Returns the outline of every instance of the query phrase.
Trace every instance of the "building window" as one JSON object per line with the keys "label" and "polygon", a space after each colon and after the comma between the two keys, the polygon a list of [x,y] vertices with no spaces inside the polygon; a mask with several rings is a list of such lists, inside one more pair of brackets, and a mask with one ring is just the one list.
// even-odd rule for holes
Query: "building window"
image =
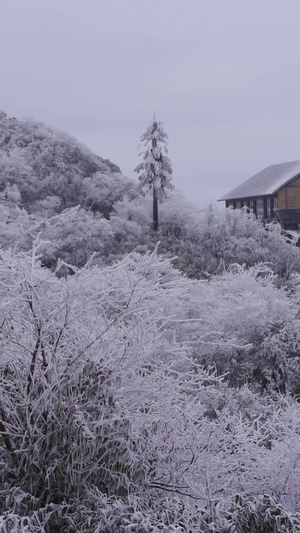
{"label": "building window", "polygon": [[261,220],[264,218],[264,203],[262,198],[258,198],[256,203],[257,205],[257,217],[260,221]]}
{"label": "building window", "polygon": [[272,218],[271,200],[271,198],[268,198],[267,201],[267,217],[268,219]]}
{"label": "building window", "polygon": [[250,213],[251,211],[255,216],[257,213],[256,204],[256,200],[250,200],[249,205],[250,209]]}
{"label": "building window", "polygon": [[277,209],[278,207],[278,201],[277,197],[274,197],[274,209]]}
{"label": "building window", "polygon": [[256,217],[257,214],[257,201],[255,200],[253,200],[253,212]]}

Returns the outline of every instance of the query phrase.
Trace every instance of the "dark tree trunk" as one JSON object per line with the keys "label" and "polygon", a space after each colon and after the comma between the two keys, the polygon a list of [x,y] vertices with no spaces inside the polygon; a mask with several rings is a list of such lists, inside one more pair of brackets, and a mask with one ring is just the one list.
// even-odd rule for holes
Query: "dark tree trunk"
{"label": "dark tree trunk", "polygon": [[158,230],[158,203],[157,192],[153,185],[153,230],[156,231]]}
{"label": "dark tree trunk", "polygon": [[[153,230],[156,231],[158,230],[158,204],[157,191],[155,187],[157,178],[157,176],[155,173],[155,167],[153,167],[153,179],[152,183],[153,191]],[[154,137],[152,140],[152,148],[151,152],[157,145],[157,141]],[[154,133],[157,127],[157,125],[155,121],[153,124],[153,129],[152,133]]]}

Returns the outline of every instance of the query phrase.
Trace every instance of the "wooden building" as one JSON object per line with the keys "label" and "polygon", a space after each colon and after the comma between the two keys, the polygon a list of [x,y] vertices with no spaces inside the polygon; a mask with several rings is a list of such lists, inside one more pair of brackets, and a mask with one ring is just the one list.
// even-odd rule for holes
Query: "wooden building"
{"label": "wooden building", "polygon": [[275,220],[279,221],[284,229],[300,229],[300,161],[291,162],[273,165],[267,167],[219,199],[226,202],[226,207],[239,208],[246,207],[254,213],[259,220],[266,221],[270,221]]}

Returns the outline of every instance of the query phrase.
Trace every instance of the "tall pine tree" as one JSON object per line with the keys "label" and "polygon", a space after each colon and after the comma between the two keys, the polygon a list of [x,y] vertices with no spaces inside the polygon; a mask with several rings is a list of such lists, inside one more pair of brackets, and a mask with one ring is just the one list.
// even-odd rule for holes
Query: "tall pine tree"
{"label": "tall pine tree", "polygon": [[146,132],[141,136],[141,141],[147,149],[139,155],[143,155],[143,162],[134,169],[139,175],[139,187],[142,192],[148,188],[153,190],[153,230],[158,231],[158,202],[162,202],[166,194],[166,189],[173,189],[172,181],[172,167],[171,162],[168,156],[167,143],[168,136],[164,131],[161,122],[156,121],[155,116]]}

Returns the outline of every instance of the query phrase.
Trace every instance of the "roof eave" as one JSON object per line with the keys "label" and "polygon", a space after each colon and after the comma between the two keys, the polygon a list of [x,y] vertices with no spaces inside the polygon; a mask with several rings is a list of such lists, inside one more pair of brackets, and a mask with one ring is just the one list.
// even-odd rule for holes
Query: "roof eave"
{"label": "roof eave", "polygon": [[268,197],[273,195],[275,193],[267,193],[263,194],[260,194],[244,196],[240,196],[228,197],[221,198],[217,200],[218,202],[221,201],[240,200],[246,199],[253,199],[263,197]]}

